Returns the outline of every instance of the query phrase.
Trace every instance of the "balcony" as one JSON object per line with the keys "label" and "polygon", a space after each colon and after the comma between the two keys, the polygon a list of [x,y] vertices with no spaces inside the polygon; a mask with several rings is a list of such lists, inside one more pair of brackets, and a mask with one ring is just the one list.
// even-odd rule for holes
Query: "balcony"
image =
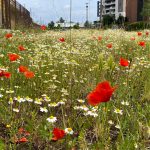
{"label": "balcony", "polygon": [[107,6],[111,5],[115,5],[115,2],[111,2],[107,3],[105,1],[104,5]]}

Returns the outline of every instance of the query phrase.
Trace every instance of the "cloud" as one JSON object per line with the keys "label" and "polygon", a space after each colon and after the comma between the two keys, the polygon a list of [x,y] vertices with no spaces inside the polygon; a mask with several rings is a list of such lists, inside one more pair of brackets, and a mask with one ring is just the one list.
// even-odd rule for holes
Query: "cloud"
{"label": "cloud", "polygon": [[[69,15],[70,15],[69,11],[70,6],[69,4],[69,0],[31,0],[16,0],[19,2],[23,5],[25,4],[25,7],[29,10],[31,10],[31,14],[33,19],[37,22],[39,23],[40,21],[45,24],[49,23],[51,20],[56,21],[58,21],[59,18],[62,17],[66,20],[69,20]],[[77,22],[84,22],[85,20],[85,3],[89,0],[73,0],[72,3],[72,21]],[[91,21],[97,19],[97,10],[96,12],[97,6],[95,5],[97,5],[96,1],[90,3],[89,13],[90,13],[89,17]]]}
{"label": "cloud", "polygon": [[70,5],[68,4],[64,6],[65,9],[69,9],[70,7]]}

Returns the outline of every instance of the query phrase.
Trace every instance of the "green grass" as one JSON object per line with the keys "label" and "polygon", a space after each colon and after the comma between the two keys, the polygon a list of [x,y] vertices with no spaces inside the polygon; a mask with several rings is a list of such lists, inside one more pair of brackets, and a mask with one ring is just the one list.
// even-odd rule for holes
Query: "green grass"
{"label": "green grass", "polygon": [[[21,150],[26,149],[53,150],[61,149],[66,150],[77,149],[85,150],[89,149],[94,150],[133,150],[138,149],[143,150],[147,149],[150,144],[150,121],[149,114],[150,106],[149,104],[150,98],[150,36],[145,35],[146,31],[142,31],[142,36],[137,36],[137,32],[126,32],[122,30],[108,30],[104,31],[90,30],[72,30],[72,40],[70,44],[70,31],[58,32],[49,31],[37,32],[30,32],[26,31],[23,35],[21,31],[11,31],[14,36],[10,39],[6,39],[3,32],[0,33],[0,68],[5,69],[12,74],[11,78],[0,77],[0,94],[2,94],[0,101],[0,145],[1,149],[16,149]],[[108,103],[102,103],[95,107],[89,105],[86,98],[89,92],[91,92],[99,82],[105,81],[108,80],[112,86],[119,86]],[[50,139],[53,137],[52,131],[55,126],[62,129],[68,128],[72,128],[75,134],[71,135],[67,134],[64,138],[54,142]],[[23,74],[18,72],[18,67],[22,65],[26,66],[35,73],[35,78],[27,79]],[[16,144],[15,140],[23,137],[26,135],[17,133],[20,126],[31,134],[27,136],[28,142]],[[18,60],[12,63],[8,58],[8,53],[16,53],[22,57]],[[127,59],[131,62],[129,67],[123,67],[119,65],[120,56]],[[46,119],[50,116],[58,117],[56,123],[49,123]],[[89,110],[93,111],[98,117],[89,116],[85,115]],[[138,45],[138,41],[146,41],[146,47],[142,47]],[[18,51],[18,45],[22,45],[27,49],[24,51]],[[49,112],[45,113],[40,111],[40,107],[46,107]],[[65,42],[60,42],[58,38],[65,37]],[[112,48],[110,49],[105,45],[112,43]],[[19,109],[18,113],[13,111],[13,107]],[[97,40],[98,36],[102,36],[102,41]],[[120,112],[124,114],[115,113],[116,108]],[[8,104],[12,98],[14,104]],[[135,37],[135,41],[130,40],[131,37]],[[41,105],[34,103],[38,101],[41,102]],[[28,102],[29,97],[34,102]],[[78,102],[79,98],[85,103]],[[20,102],[20,98],[23,98],[23,102]],[[61,106],[60,102],[65,102]],[[50,103],[53,107],[48,106]]]}

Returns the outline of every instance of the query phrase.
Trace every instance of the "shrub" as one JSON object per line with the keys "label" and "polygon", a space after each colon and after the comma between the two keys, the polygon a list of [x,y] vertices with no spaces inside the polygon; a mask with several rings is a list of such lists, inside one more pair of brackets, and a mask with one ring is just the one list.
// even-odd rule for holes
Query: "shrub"
{"label": "shrub", "polygon": [[80,27],[79,28],[79,23],[76,24],[72,27],[75,29],[79,29]]}
{"label": "shrub", "polygon": [[150,29],[150,23],[148,22],[135,22],[133,23],[129,23],[131,24],[127,23],[126,26],[126,30],[130,31],[137,30]]}

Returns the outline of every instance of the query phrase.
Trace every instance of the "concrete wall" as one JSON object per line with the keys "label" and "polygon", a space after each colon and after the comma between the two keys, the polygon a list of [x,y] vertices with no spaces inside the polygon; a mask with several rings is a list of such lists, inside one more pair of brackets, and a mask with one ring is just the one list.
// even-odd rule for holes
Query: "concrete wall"
{"label": "concrete wall", "polygon": [[[23,27],[28,27],[32,24],[32,20],[30,16],[30,12],[20,4],[16,1],[12,0],[0,0],[0,26],[3,26],[5,28],[10,28],[15,29],[16,27],[25,26]],[[3,1],[3,10],[4,10],[2,13],[2,1]],[[2,20],[2,15],[3,13],[3,18]],[[10,1],[10,6],[9,4]]]}
{"label": "concrete wall", "polygon": [[2,9],[1,4],[1,0],[0,1],[0,28],[2,25]]}
{"label": "concrete wall", "polygon": [[15,14],[13,12],[11,15],[11,28],[14,29],[15,29],[16,24],[15,21]]}

